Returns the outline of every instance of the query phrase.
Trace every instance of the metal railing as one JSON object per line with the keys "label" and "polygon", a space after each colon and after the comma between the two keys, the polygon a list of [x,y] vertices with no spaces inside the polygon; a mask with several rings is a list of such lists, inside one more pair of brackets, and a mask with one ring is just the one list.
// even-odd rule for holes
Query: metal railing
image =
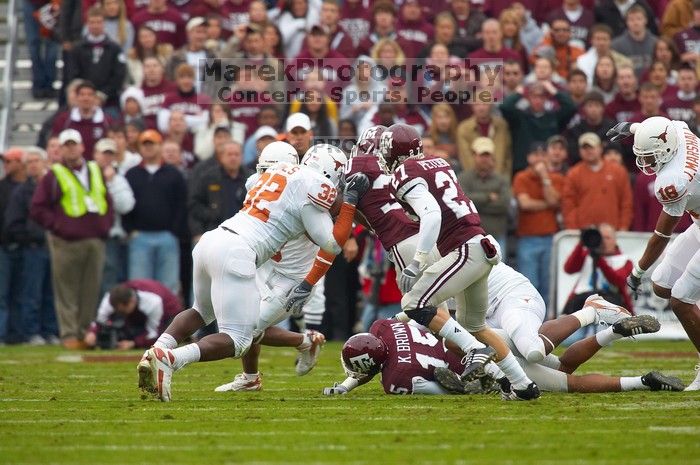
{"label": "metal railing", "polygon": [[0,113],[0,151],[4,151],[7,147],[8,137],[11,132],[10,121],[11,112],[13,108],[13,92],[12,83],[14,75],[16,50],[17,44],[17,30],[18,24],[16,13],[16,0],[8,0],[7,5],[7,40],[4,59],[5,65],[3,72],[3,84],[2,88],[3,102],[2,109]]}

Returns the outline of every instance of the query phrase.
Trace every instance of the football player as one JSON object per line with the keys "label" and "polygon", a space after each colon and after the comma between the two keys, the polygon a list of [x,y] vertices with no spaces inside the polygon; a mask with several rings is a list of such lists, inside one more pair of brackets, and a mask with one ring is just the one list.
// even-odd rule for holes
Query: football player
{"label": "football player", "polygon": [[[700,264],[700,139],[692,133],[684,121],[672,121],[663,117],[651,117],[640,123],[620,123],[607,132],[613,141],[634,134],[633,151],[636,157],[636,164],[641,171],[650,175],[655,174],[654,191],[663,208],[653,233],[640,260],[635,265],[627,281],[636,299],[643,275],[663,253],[679,220],[686,211],[690,214],[694,223],[676,238],[651,276],[654,291],[659,297],[670,299],[671,307],[696,349],[700,350]],[[700,390],[700,364],[695,379],[686,390]]]}
{"label": "football player", "polygon": [[[370,381],[376,374],[381,373],[381,382],[386,394],[418,394],[475,393],[484,392],[481,387],[488,389],[492,382],[481,382],[478,386],[462,381],[459,375],[465,367],[458,355],[446,349],[442,342],[424,328],[419,328],[414,322],[406,323],[395,320],[379,320],[372,325],[369,333],[360,333],[347,340],[341,352],[341,363],[347,377],[344,381],[323,389],[323,395],[342,395]],[[617,377],[598,374],[572,375],[578,367],[594,356],[601,347],[596,340],[594,335],[571,346],[559,358],[551,356],[537,364],[529,362],[519,353],[516,358],[528,375],[544,390],[555,392],[576,392],[580,393],[615,392],[637,390],[653,390],[680,391],[684,385],[677,379],[652,371],[642,376],[630,377]],[[492,377],[498,378],[498,385],[504,399],[510,399],[510,383],[496,369]],[[613,326],[619,332],[628,332],[626,328],[638,326],[640,317],[628,317]],[[644,315],[648,332],[659,331],[659,323],[652,316]],[[504,330],[495,329],[514,350],[518,351]],[[563,319],[572,315],[567,315],[551,322],[568,323]],[[630,321],[623,329],[622,321]]]}
{"label": "football player", "polygon": [[[306,277],[320,248],[304,235],[287,242],[280,251],[257,270],[258,287],[262,295],[260,306],[260,313],[253,340],[261,339],[266,329],[275,325],[289,316],[285,306],[287,296],[292,289]],[[232,381],[216,388],[215,392],[238,391],[256,391],[262,389],[262,381],[258,368],[260,344],[254,343],[251,348],[241,359],[244,371],[236,375]],[[246,181],[246,187],[250,189],[264,172],[281,162],[298,164],[296,151],[289,144],[282,142],[274,142],[265,148],[261,154],[254,174]],[[320,332],[308,329],[305,332],[313,344],[307,348],[305,344],[296,347],[299,352],[296,368],[296,373],[301,376],[307,374],[315,365],[324,337]],[[325,309],[323,296],[324,288],[322,279],[313,288],[309,299],[303,307],[304,316],[310,313],[319,321]],[[326,144],[319,144],[310,148],[302,159],[302,165],[310,164],[319,152],[324,152],[322,156],[329,157],[336,162],[345,164],[346,158],[339,148]],[[352,221],[346,221],[345,227],[350,229]],[[285,339],[277,345],[285,346]]]}
{"label": "football player", "polygon": [[[512,399],[531,400],[539,397],[539,389],[527,376],[503,340],[485,325],[485,316],[488,305],[487,279],[492,266],[499,262],[499,256],[495,239],[487,235],[481,227],[479,215],[474,205],[463,192],[449,163],[439,158],[423,157],[421,138],[413,127],[396,123],[383,132],[380,138],[377,158],[380,166],[386,175],[391,175],[391,192],[404,207],[418,216],[420,220],[417,242],[412,256],[406,259],[399,278],[401,290],[405,293],[401,303],[404,315],[459,346],[465,354],[464,346],[479,347],[479,342],[487,345],[498,364],[512,384]],[[452,297],[456,299],[457,321],[453,320],[447,311],[436,306]],[[430,259],[430,252],[436,245],[441,257],[433,263]],[[465,327],[474,337],[467,337]]]}
{"label": "football player", "polygon": [[[138,365],[139,386],[164,401],[171,400],[171,382],[173,373],[190,363],[243,356],[251,345],[258,320],[260,305],[260,296],[255,278],[257,269],[282,248],[283,244],[306,233],[323,250],[334,255],[340,252],[347,236],[343,237],[335,230],[329,211],[336,199],[337,189],[344,172],[344,166],[319,153],[314,162],[303,166],[280,163],[262,175],[248,193],[242,209],[215,229],[204,234],[193,250],[193,274],[195,302],[192,308],[181,312],[168,327]],[[355,183],[346,186],[344,203],[339,212],[339,218],[354,216],[354,206],[365,187],[358,176]],[[177,347],[178,343],[216,318],[220,333],[207,336],[195,343]],[[267,331],[260,342],[264,345]]]}

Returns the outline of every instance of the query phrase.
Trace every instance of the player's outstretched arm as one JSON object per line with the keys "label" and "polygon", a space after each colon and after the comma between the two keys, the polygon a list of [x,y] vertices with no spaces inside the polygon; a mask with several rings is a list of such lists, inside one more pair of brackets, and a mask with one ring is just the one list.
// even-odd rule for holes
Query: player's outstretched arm
{"label": "player's outstretched arm", "polygon": [[323,394],[328,396],[337,395],[341,395],[346,394],[357,387],[367,383],[374,377],[370,375],[359,378],[348,377],[341,383],[335,383],[330,387],[325,387],[323,390]]}
{"label": "player's outstretched arm", "polygon": [[638,294],[638,289],[641,283],[642,278],[647,269],[660,257],[668,243],[673,232],[681,217],[672,216],[662,210],[658,219],[654,233],[648,242],[645,250],[640,260],[634,266],[631,273],[627,278],[627,284],[631,291],[634,298],[636,299]]}

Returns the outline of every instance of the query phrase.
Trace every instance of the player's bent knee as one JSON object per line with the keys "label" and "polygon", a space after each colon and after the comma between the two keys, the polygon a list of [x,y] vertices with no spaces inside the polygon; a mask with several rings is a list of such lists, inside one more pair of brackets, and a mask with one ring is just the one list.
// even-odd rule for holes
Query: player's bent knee
{"label": "player's bent knee", "polygon": [[526,357],[527,361],[533,363],[538,363],[545,359],[545,355],[544,350],[543,350],[539,348],[534,348],[527,352]]}
{"label": "player's bent knee", "polygon": [[248,329],[239,326],[229,327],[219,324],[219,332],[225,334],[231,338],[234,346],[234,358],[239,358],[246,354],[253,342],[253,333],[252,328]]}
{"label": "player's bent knee", "polygon": [[653,290],[655,294],[659,297],[666,299],[669,299],[671,296],[671,289],[664,287],[661,286],[655,283],[653,285]]}
{"label": "player's bent knee", "polygon": [[671,306],[675,313],[678,310],[682,311],[688,307],[682,304],[688,304],[693,305],[700,301],[700,286],[697,285],[700,281],[700,277],[696,277],[687,270],[674,285],[670,292],[671,302]]}
{"label": "player's bent knee", "polygon": [[437,315],[437,308],[430,306],[431,307],[426,307],[403,311],[407,316],[418,323],[424,326],[428,327],[433,318]]}

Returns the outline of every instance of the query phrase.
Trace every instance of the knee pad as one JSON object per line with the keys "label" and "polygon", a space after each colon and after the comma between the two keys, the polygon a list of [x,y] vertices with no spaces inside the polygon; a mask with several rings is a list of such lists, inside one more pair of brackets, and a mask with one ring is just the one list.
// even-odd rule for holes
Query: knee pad
{"label": "knee pad", "polygon": [[674,284],[671,290],[671,297],[672,297],[686,304],[695,304],[700,301],[700,286],[697,284],[700,283],[700,277],[698,277],[686,270],[681,276],[679,280]]}
{"label": "knee pad", "polygon": [[[537,337],[537,339],[531,341],[527,344],[527,348],[524,354],[527,361],[531,363],[540,363],[546,357],[546,352],[544,342],[541,337]],[[516,340],[516,347],[518,345]]]}
{"label": "knee pad", "polygon": [[404,311],[405,314],[410,318],[422,325],[428,327],[430,323],[437,313],[437,308],[430,306],[428,307],[418,308]]}

